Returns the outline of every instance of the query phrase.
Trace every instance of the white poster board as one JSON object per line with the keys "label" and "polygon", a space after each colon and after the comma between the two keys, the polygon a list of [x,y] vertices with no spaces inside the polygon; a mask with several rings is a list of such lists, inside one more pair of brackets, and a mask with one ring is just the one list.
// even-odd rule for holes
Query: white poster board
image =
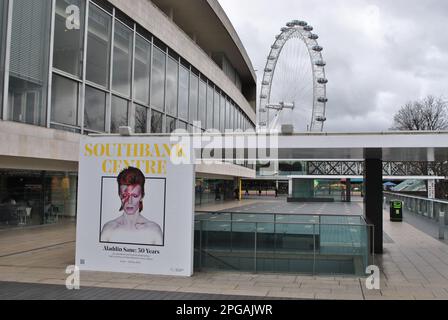
{"label": "white poster board", "polygon": [[[171,143],[169,137],[84,137],[81,142],[79,168],[76,255],[76,264],[81,270],[169,275],[189,276],[193,274],[194,190],[194,166],[190,147]],[[173,154],[183,159],[185,163],[176,164],[171,160]]]}

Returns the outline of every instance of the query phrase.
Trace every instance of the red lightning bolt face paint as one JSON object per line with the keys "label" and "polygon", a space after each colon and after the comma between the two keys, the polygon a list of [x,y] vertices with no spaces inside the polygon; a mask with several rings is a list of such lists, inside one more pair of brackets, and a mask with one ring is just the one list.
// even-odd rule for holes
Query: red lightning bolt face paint
{"label": "red lightning bolt face paint", "polygon": [[121,209],[125,211],[126,214],[130,215],[134,215],[140,210],[141,206],[142,194],[140,185],[135,185],[125,186],[125,185],[120,187],[122,206]]}

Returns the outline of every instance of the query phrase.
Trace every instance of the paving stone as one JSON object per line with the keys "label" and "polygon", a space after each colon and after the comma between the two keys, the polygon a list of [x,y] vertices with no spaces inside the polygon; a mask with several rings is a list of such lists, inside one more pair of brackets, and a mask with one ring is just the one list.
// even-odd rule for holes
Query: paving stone
{"label": "paving stone", "polygon": [[270,290],[267,294],[268,299],[269,298],[285,298],[302,299],[311,300],[315,299],[315,295],[314,293],[294,292],[289,292],[274,290]]}
{"label": "paving stone", "polygon": [[[211,297],[201,293],[208,292],[214,295],[224,292],[228,295],[218,295],[222,298],[231,297],[234,293],[248,295],[252,293],[259,295],[270,294],[279,296],[286,295],[292,298],[318,298],[338,296],[342,299],[361,294],[367,299],[375,298],[390,299],[413,299],[444,298],[448,292],[448,245],[420,231],[408,223],[396,224],[389,223],[388,212],[384,214],[384,230],[394,243],[385,243],[385,254],[381,256],[377,255],[375,261],[382,271],[381,285],[382,291],[365,290],[365,278],[356,277],[266,274],[258,274],[239,272],[197,272],[192,278],[183,278],[126,274],[122,273],[81,272],[82,287],[98,284],[106,288],[89,288],[81,293],[72,293],[67,297],[72,298],[86,297],[90,299],[107,298],[116,293],[119,298],[134,297],[160,297],[164,299],[177,296],[167,291],[186,290],[176,294],[192,296],[196,290],[200,295],[193,297],[198,298]],[[65,267],[74,261],[74,238],[75,232],[74,224],[61,226],[53,226],[36,230],[17,233],[11,232],[0,232],[0,281],[4,280],[22,282],[16,284],[26,286],[34,282],[63,284],[65,280]],[[256,201],[243,203],[250,206],[251,211],[261,207],[265,210],[271,210],[269,206],[278,210],[284,210],[290,206],[285,203],[274,202],[267,204]],[[320,210],[324,212],[334,210],[338,206],[328,205],[309,206],[303,205],[294,209],[295,212],[309,211],[311,207],[316,212]],[[15,291],[18,297],[24,297],[29,294],[38,296],[39,288],[29,288],[28,293]],[[352,211],[362,215],[362,206],[354,202]],[[241,205],[239,202],[220,206],[225,210]],[[44,297],[54,297],[54,292],[47,293],[44,288]],[[113,289],[116,287],[134,288],[141,287],[137,290]],[[15,248],[6,248],[5,243],[13,243]],[[58,292],[65,292],[65,287],[61,286]],[[343,210],[352,206],[344,206]]]}

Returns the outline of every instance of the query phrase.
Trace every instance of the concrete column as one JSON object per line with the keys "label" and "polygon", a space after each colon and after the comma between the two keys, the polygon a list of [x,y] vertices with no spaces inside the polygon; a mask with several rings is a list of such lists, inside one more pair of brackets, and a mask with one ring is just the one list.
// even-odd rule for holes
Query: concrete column
{"label": "concrete column", "polygon": [[346,202],[350,203],[351,201],[351,179],[347,179],[346,182]]}
{"label": "concrete column", "polygon": [[374,224],[374,245],[375,253],[379,254],[383,254],[383,213],[382,204],[383,200],[382,171],[382,157],[381,150],[367,150],[365,157],[365,163],[364,174],[365,186],[364,209],[364,215],[369,224]]}

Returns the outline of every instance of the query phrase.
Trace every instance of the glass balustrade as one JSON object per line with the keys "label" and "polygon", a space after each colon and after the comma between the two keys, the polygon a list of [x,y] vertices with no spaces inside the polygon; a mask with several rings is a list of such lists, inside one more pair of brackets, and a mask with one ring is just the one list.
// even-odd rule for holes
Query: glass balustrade
{"label": "glass balustrade", "polygon": [[373,227],[367,224],[361,216],[330,216],[277,214],[201,213],[196,216],[195,227],[195,269],[200,270],[220,270],[246,272],[264,272],[285,273],[320,274],[364,275],[366,267],[373,263],[373,257],[369,250],[372,231]]}

